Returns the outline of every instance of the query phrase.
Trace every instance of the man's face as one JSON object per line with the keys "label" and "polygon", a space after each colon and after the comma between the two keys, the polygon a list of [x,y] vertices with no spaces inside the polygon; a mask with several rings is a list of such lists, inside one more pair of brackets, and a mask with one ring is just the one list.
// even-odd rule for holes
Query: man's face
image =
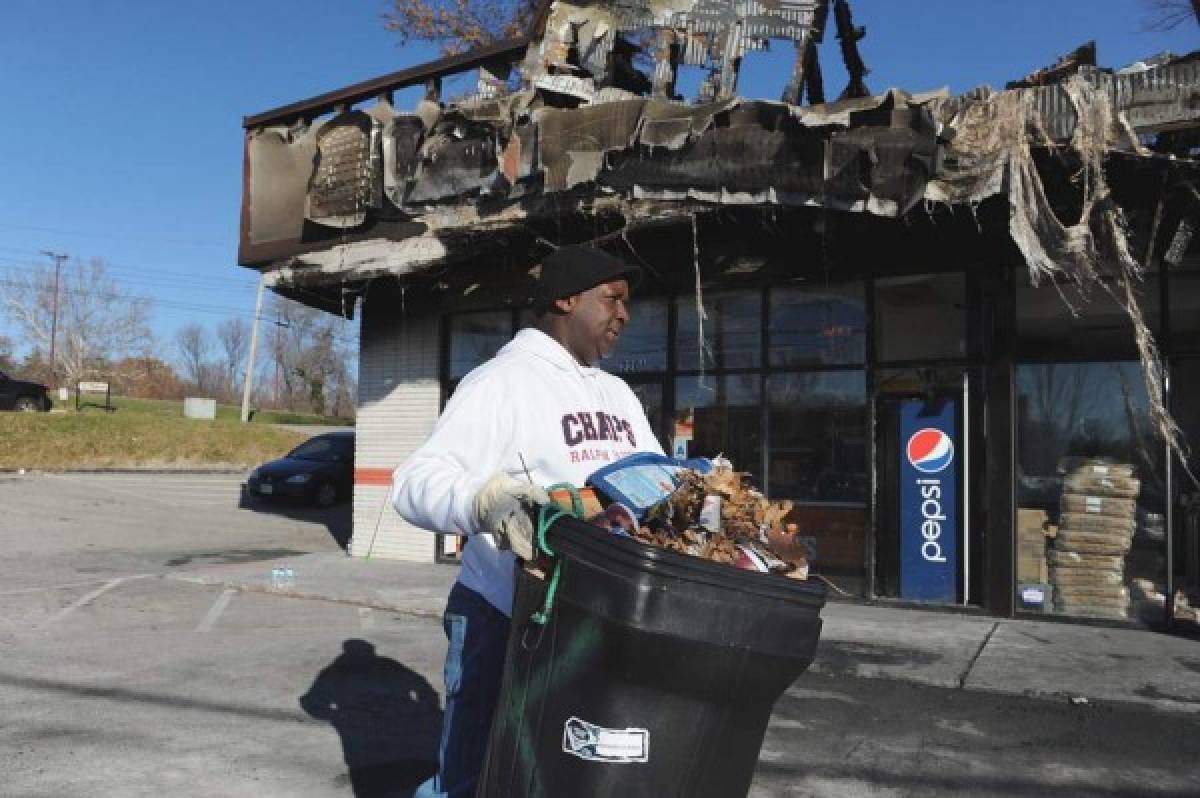
{"label": "man's face", "polygon": [[567,324],[567,348],[582,363],[591,367],[613,350],[620,334],[630,318],[628,306],[629,298],[628,282],[622,278],[596,286],[580,294],[558,301],[559,308],[564,312]]}

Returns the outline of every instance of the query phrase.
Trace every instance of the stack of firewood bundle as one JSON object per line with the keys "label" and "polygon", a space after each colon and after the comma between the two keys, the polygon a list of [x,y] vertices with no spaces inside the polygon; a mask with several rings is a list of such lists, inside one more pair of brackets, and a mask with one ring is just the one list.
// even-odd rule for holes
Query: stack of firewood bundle
{"label": "stack of firewood bundle", "polygon": [[1048,555],[1050,580],[1054,590],[1054,610],[1064,614],[1121,619],[1127,618],[1129,609],[1129,592],[1125,583],[1125,559],[1130,549],[1136,524],[1136,499],[1141,488],[1132,465],[1097,459],[1065,458],[1058,467],[1064,478],[1059,528]]}

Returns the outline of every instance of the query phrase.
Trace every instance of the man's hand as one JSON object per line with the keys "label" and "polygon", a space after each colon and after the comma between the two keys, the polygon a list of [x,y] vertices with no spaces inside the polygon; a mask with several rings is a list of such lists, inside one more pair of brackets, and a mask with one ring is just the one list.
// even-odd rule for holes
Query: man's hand
{"label": "man's hand", "polygon": [[549,504],[550,498],[540,486],[520,482],[504,472],[498,472],[487,481],[476,494],[473,504],[474,515],[480,529],[493,535],[499,548],[512,550],[515,555],[527,561],[532,560],[534,552],[533,546],[534,526],[530,511],[536,504]]}

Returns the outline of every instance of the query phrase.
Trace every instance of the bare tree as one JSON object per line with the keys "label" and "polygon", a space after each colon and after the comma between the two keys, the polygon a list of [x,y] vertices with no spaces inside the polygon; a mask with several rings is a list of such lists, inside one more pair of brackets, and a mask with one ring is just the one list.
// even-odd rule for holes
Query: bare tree
{"label": "bare tree", "polygon": [[152,337],[148,325],[150,304],[146,299],[123,294],[107,273],[104,260],[94,257],[86,263],[75,261],[62,271],[56,298],[53,270],[43,266],[31,266],[27,277],[15,279],[3,296],[4,310],[20,330],[25,341],[34,351],[47,352],[51,350],[52,321],[57,302],[57,339],[54,369],[69,383],[84,378],[97,364],[124,356],[146,354],[152,347]]}
{"label": "bare tree", "polygon": [[238,387],[238,377],[248,353],[251,329],[248,322],[240,317],[233,317],[223,321],[218,325],[216,333],[223,353],[223,377],[226,389],[232,395],[236,394]]}
{"label": "bare tree", "polygon": [[12,339],[6,336],[0,336],[0,371],[7,372],[5,373],[14,371],[15,362],[14,359],[14,349]]}
{"label": "bare tree", "polygon": [[440,45],[446,54],[460,52],[523,34],[529,28],[538,0],[390,0],[390,8],[383,14],[385,27],[399,35],[401,44],[417,41],[426,41]]}
{"label": "bare tree", "polygon": [[178,329],[175,336],[175,343],[180,355],[183,373],[197,391],[203,393],[211,389],[210,378],[212,371],[208,358],[210,343],[208,334],[202,325],[192,322]]}
{"label": "bare tree", "polygon": [[271,353],[269,368],[273,368],[276,405],[291,410],[306,410],[318,413],[333,412],[347,416],[354,401],[354,392],[348,364],[352,358],[345,322],[339,318],[274,295],[272,299],[269,314],[276,321],[270,337]]}
{"label": "bare tree", "polygon": [[1144,26],[1147,30],[1156,31],[1167,31],[1181,26],[1193,21],[1200,25],[1200,0],[1142,0],[1147,9],[1147,15]]}
{"label": "bare tree", "polygon": [[123,396],[158,399],[179,399],[184,397],[185,390],[173,367],[159,358],[152,356],[123,358],[111,364],[110,371],[113,382],[113,391]]}

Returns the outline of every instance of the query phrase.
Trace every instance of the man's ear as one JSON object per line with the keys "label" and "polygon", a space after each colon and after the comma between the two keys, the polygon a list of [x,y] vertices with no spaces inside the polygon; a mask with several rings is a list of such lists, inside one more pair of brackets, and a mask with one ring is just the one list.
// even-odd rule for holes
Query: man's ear
{"label": "man's ear", "polygon": [[554,302],[555,309],[561,314],[565,315],[572,311],[578,303],[580,298],[580,294],[575,294],[565,298],[556,299]]}

